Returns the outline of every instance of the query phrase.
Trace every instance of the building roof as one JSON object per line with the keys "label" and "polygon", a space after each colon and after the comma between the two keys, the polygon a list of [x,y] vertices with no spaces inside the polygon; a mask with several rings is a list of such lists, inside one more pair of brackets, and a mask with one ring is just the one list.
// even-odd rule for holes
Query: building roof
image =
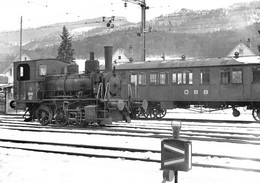
{"label": "building roof", "polygon": [[227,54],[227,57],[234,57],[236,52],[239,53],[239,57],[245,57],[252,56],[256,56],[256,54],[251,48],[241,41]]}
{"label": "building roof", "polygon": [[[34,51],[30,50],[22,49],[22,54],[21,52],[22,60],[33,60],[42,59],[42,55],[39,54]],[[13,66],[13,62],[20,61],[20,53],[18,53],[16,57],[15,57],[13,61],[12,60],[4,70],[2,73],[4,74],[8,72]],[[46,54],[45,57],[47,57]]]}
{"label": "building roof", "polygon": [[129,61],[137,61],[138,60],[136,54],[134,54],[127,50],[122,48],[117,48],[115,52],[114,51],[113,55],[118,52],[122,53],[127,57]]}
{"label": "building roof", "polygon": [[[38,53],[35,51],[30,50],[22,49],[22,55],[27,55],[28,58],[25,60],[33,60],[42,59],[42,55]],[[18,53],[14,60],[15,61],[19,61],[20,59],[20,53]],[[51,56],[44,56],[49,58]]]}

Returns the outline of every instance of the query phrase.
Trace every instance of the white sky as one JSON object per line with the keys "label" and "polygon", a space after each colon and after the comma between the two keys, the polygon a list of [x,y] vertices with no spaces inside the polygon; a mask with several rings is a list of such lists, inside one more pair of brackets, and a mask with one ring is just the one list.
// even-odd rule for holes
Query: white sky
{"label": "white sky", "polygon": [[[20,29],[20,19],[23,15],[23,27],[25,28],[38,26],[42,26],[54,23],[68,21],[73,21],[104,16],[108,17],[113,16],[125,16],[130,21],[139,22],[141,19],[141,13],[140,6],[127,2],[127,8],[124,7],[124,0],[0,0],[0,31],[7,30]],[[162,14],[170,13],[182,8],[193,9],[197,10],[200,9],[214,9],[223,7],[227,7],[235,3],[242,2],[249,2],[254,0],[146,0],[146,5],[150,7],[150,9],[146,11],[147,16],[147,20],[151,19]]]}

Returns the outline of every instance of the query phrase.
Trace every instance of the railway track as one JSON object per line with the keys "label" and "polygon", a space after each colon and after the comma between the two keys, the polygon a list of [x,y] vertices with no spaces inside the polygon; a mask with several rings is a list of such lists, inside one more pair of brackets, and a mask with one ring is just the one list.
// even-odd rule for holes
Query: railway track
{"label": "railway track", "polygon": [[[144,122],[140,120],[133,120],[132,124],[120,123],[115,123],[107,127],[90,126],[89,128],[66,127],[48,126],[41,126],[40,124],[33,122],[25,122],[20,118],[16,119],[8,118],[3,119],[0,115],[0,120],[2,119],[2,122],[0,122],[0,128],[7,129],[26,131],[62,132],[67,133],[97,134],[108,135],[118,135],[119,132],[122,135],[128,136],[143,137],[164,138],[168,138],[172,137],[171,121],[154,121]],[[226,123],[228,124],[211,124],[211,122],[208,124],[204,122],[202,123],[186,121],[182,123],[182,128],[180,133],[181,137],[191,140],[208,141],[223,142],[247,144],[248,143],[258,145],[260,144],[260,125],[256,124],[251,124],[251,126],[244,124],[235,124],[237,125]]]}
{"label": "railway track", "polygon": [[[150,138],[160,139],[172,137],[171,125],[169,121],[149,121],[149,126],[144,122],[137,120],[130,124],[120,123],[115,123],[109,127],[103,128],[93,126],[86,129],[78,128],[74,127],[73,130],[63,127],[44,127],[34,122],[25,122],[18,116],[0,116],[0,130],[18,130],[25,133],[30,132],[36,132],[77,135],[101,135],[133,137]],[[83,144],[69,143],[63,143],[56,141],[46,141],[6,138],[0,137],[0,147],[5,148],[9,148],[50,153],[66,154],[71,155],[91,157],[110,158],[120,158],[128,160],[134,160],[160,163],[160,149],[146,149],[127,147],[112,146]],[[187,139],[203,141],[228,142],[239,144],[248,144],[259,145],[259,128],[250,127],[250,130],[242,125],[237,128],[240,130],[245,130],[247,131],[238,132],[236,127],[233,130],[223,129],[232,127],[229,125],[221,124],[222,131],[217,132],[215,127],[209,126],[204,122],[197,125],[192,122],[184,122],[181,131],[181,136]],[[220,155],[211,153],[199,153],[195,152],[193,155],[193,166],[219,168],[240,170],[260,172],[260,158],[250,157]],[[226,134],[232,134],[231,136]],[[201,137],[203,135],[206,137]]]}
{"label": "railway track", "polygon": [[[0,138],[0,148],[8,148],[39,152],[40,152],[71,155],[75,156],[79,156],[101,158],[119,158],[127,160],[138,161],[161,163],[161,159],[160,158],[161,154],[160,150],[141,149],[137,148],[113,147],[97,146],[77,144],[73,144],[52,142],[33,141],[29,141],[14,139],[4,139]],[[217,155],[209,154],[205,154],[193,153],[192,157],[193,161],[192,166],[212,168],[218,168],[238,170],[251,171],[256,172],[260,172],[260,158],[253,158],[230,156]],[[245,164],[246,161],[251,164],[250,166]],[[242,163],[245,166],[241,166]]]}

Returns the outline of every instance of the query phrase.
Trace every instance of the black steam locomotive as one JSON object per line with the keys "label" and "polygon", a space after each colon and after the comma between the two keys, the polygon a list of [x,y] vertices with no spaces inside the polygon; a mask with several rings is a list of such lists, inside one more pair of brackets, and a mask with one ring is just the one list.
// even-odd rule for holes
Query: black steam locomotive
{"label": "black steam locomotive", "polygon": [[47,125],[51,122],[61,126],[70,125],[79,125],[84,126],[94,122],[100,125],[110,124],[114,121],[124,120],[130,122],[133,111],[144,110],[147,106],[147,102],[134,100],[130,95],[122,99],[121,94],[122,85],[120,76],[112,68],[112,52],[113,48],[110,45],[105,48],[105,71],[100,73],[99,66],[99,61],[94,59],[94,53],[90,53],[90,59],[85,62],[85,73],[78,74],[78,64],[69,64],[53,59],[45,59],[26,61],[14,62],[14,100],[10,105],[19,109],[24,109],[31,117],[26,120],[37,119],[43,125]]}

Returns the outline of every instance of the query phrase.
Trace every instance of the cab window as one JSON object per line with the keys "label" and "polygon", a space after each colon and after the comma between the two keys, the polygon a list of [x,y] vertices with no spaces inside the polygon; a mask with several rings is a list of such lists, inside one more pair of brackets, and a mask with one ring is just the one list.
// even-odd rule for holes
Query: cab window
{"label": "cab window", "polygon": [[47,74],[47,65],[39,65],[39,75],[42,76],[46,76]]}
{"label": "cab window", "polygon": [[22,81],[30,80],[30,68],[28,64],[20,64],[17,68],[17,80]]}

